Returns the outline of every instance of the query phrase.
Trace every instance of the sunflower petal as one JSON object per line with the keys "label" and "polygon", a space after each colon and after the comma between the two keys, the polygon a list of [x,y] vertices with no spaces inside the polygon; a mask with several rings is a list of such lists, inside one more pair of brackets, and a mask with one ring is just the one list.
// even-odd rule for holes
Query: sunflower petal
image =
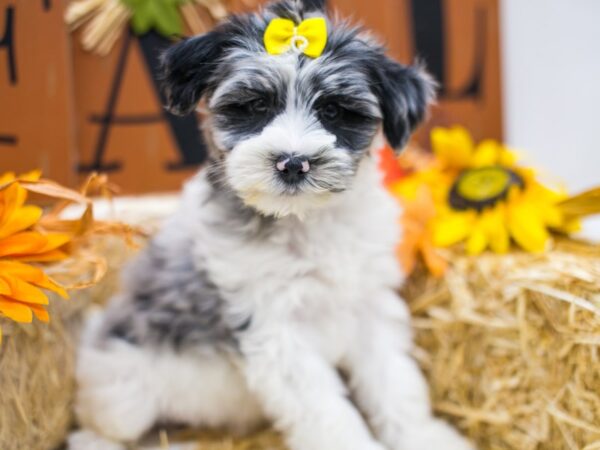
{"label": "sunflower petal", "polygon": [[30,181],[38,181],[41,177],[42,173],[40,169],[36,169],[29,172],[24,173],[19,176],[19,180]]}
{"label": "sunflower petal", "polygon": [[22,232],[0,239],[0,257],[18,254],[28,254],[41,252],[47,244],[47,238],[40,234],[35,232]]}
{"label": "sunflower petal", "polygon": [[4,222],[0,226],[0,238],[3,238],[24,230],[32,226],[39,220],[42,214],[42,209],[36,206],[27,205],[16,210],[8,217],[6,217]]}
{"label": "sunflower petal", "polygon": [[409,274],[412,273],[416,265],[417,249],[417,244],[415,239],[407,239],[406,235],[402,240],[401,244],[397,246],[397,250],[396,253],[400,262],[400,264],[405,274]]}
{"label": "sunflower petal", "polygon": [[3,295],[10,294],[11,291],[9,283],[2,278],[0,276],[0,295]]}
{"label": "sunflower petal", "polygon": [[5,238],[0,240],[0,257],[5,256],[11,256],[11,259],[16,259],[24,261],[34,261],[43,262],[59,260],[66,257],[66,253],[56,250],[71,240],[70,234],[56,233],[43,234],[36,232],[22,232]]}
{"label": "sunflower petal", "polygon": [[500,144],[493,140],[489,139],[483,141],[479,143],[473,155],[472,166],[479,167],[497,165],[501,150]]}
{"label": "sunflower petal", "polygon": [[461,168],[469,166],[474,149],[474,144],[470,135],[466,129],[462,127],[455,127],[448,129],[437,127],[431,131],[431,143],[433,152],[446,166],[454,168]]}
{"label": "sunflower petal", "polygon": [[65,289],[59,284],[54,281],[51,278],[47,277],[46,278],[43,283],[38,284],[38,287],[39,286],[52,291],[56,293],[61,297],[68,300],[69,296]]}
{"label": "sunflower petal", "polygon": [[582,227],[582,224],[579,218],[569,218],[565,220],[565,221],[561,226],[556,228],[556,230],[565,233],[570,234],[575,233],[581,231]]}
{"label": "sunflower petal", "polygon": [[69,297],[64,288],[55,282],[50,278],[39,268],[26,264],[14,261],[5,261],[0,260],[0,273],[4,272],[5,273],[21,279],[29,283],[42,288],[48,289],[55,292],[65,299]]}
{"label": "sunflower petal", "polygon": [[27,192],[24,188],[20,186],[18,182],[13,182],[5,187],[2,192],[4,198],[5,206],[8,210],[11,213],[23,206],[26,200],[27,196]]}
{"label": "sunflower petal", "polygon": [[487,238],[489,246],[493,252],[500,254],[506,253],[509,249],[510,243],[510,239],[507,225],[506,210],[504,203],[500,203],[494,207],[483,212],[482,217],[482,222]]}
{"label": "sunflower petal", "polygon": [[488,237],[489,239],[489,244],[492,251],[498,254],[503,254],[507,253],[510,247],[510,238],[509,233],[507,227],[505,223],[501,223],[490,232]]}
{"label": "sunflower petal", "polygon": [[439,277],[443,275],[447,269],[448,264],[446,260],[439,254],[435,250],[433,246],[430,241],[424,240],[421,246],[421,253],[423,257],[425,264],[432,275],[436,277]]}
{"label": "sunflower petal", "polygon": [[587,216],[593,214],[600,214],[600,187],[598,187],[568,198],[560,202],[558,205],[562,212],[566,215],[573,217]]}
{"label": "sunflower petal", "polygon": [[15,180],[16,176],[14,172],[7,172],[5,173],[0,175],[0,190],[5,185]]}
{"label": "sunflower petal", "polygon": [[432,224],[432,238],[435,246],[445,247],[453,245],[464,240],[469,234],[472,228],[475,217],[474,212],[449,212],[445,216],[435,220]]}
{"label": "sunflower petal", "polygon": [[0,233],[6,225],[12,220],[15,215],[23,206],[27,197],[27,191],[16,182],[13,179],[11,182],[0,187]]}
{"label": "sunflower petal", "polygon": [[50,233],[43,235],[47,240],[46,244],[43,248],[41,252],[47,252],[61,247],[67,243],[71,240],[71,236],[67,234],[63,233]]}
{"label": "sunflower petal", "polygon": [[503,146],[498,157],[498,164],[503,165],[501,166],[511,167],[515,166],[517,162],[518,156],[515,152],[510,150]]}
{"label": "sunflower petal", "polygon": [[547,247],[550,237],[548,232],[542,221],[539,217],[535,208],[530,205],[519,204],[511,206],[509,214],[509,231],[514,240],[525,250],[534,253],[543,252]]}
{"label": "sunflower petal", "polygon": [[51,250],[44,253],[29,255],[17,255],[11,256],[12,260],[24,262],[51,262],[60,261],[68,257],[68,254],[60,250]]}
{"label": "sunflower petal", "polygon": [[482,253],[486,249],[488,244],[488,240],[485,231],[481,225],[475,228],[467,239],[466,246],[467,253],[470,255],[478,255]]}
{"label": "sunflower petal", "polygon": [[38,288],[31,284],[16,277],[7,276],[5,275],[3,280],[7,281],[10,287],[10,293],[5,296],[25,303],[40,304],[48,304],[48,297]]}
{"label": "sunflower petal", "polygon": [[562,213],[558,207],[554,204],[548,204],[540,207],[544,222],[547,226],[559,229],[564,223],[565,219]]}
{"label": "sunflower petal", "polygon": [[0,296],[0,313],[9,318],[17,322],[22,323],[31,323],[33,319],[33,315],[32,311],[29,306],[26,305],[19,302],[9,300]]}
{"label": "sunflower petal", "polygon": [[42,322],[47,323],[50,321],[50,317],[48,311],[43,308],[42,306],[36,305],[31,305],[30,307],[33,313],[36,317],[36,318]]}
{"label": "sunflower petal", "polygon": [[23,279],[26,281],[33,282],[37,280],[41,280],[45,276],[43,272],[40,268],[34,266],[13,261],[4,260],[0,260],[0,273],[13,275]]}

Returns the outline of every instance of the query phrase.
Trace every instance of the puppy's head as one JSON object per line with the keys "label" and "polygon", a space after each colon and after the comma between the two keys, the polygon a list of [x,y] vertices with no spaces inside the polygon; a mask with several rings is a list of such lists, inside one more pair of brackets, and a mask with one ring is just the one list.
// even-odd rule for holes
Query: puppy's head
{"label": "puppy's head", "polygon": [[211,147],[213,168],[219,168],[221,180],[228,184],[244,202],[266,215],[304,214],[324,203],[332,196],[350,187],[361,161],[368,153],[374,138],[381,128],[390,145],[399,151],[403,147],[415,126],[420,122],[433,95],[434,84],[419,67],[404,66],[389,59],[381,46],[359,28],[327,20],[327,44],[319,57],[309,57],[296,48],[276,55],[270,54],[265,50],[264,35],[267,27],[274,18],[288,19],[297,24],[308,18],[325,17],[325,13],[305,5],[302,0],[286,0],[270,6],[258,14],[235,16],[207,34],[188,39],[173,46],[163,56],[164,83],[170,111],[182,114],[192,112],[203,97],[209,110],[204,133]]}

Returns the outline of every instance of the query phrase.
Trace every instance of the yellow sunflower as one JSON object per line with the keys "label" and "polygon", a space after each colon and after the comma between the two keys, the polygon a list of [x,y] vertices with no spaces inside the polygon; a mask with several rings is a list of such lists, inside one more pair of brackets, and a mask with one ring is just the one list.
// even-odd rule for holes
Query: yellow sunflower
{"label": "yellow sunflower", "polygon": [[432,222],[432,236],[435,245],[445,247],[464,241],[469,254],[479,254],[488,248],[497,253],[505,253],[509,250],[511,239],[528,252],[542,252],[547,248],[551,237],[549,230],[564,231],[575,231],[580,223],[575,219],[566,219],[558,204],[567,197],[567,193],[548,188],[538,181],[532,169],[518,166],[516,153],[494,140],[485,140],[475,145],[465,128],[455,127],[450,129],[438,128],[434,129],[431,136],[432,148],[437,160],[437,168],[443,177],[451,176],[453,181],[445,185],[446,191],[438,207],[438,214]]}
{"label": "yellow sunflower", "polygon": [[63,259],[67,256],[61,249],[70,239],[70,235],[59,233],[47,233],[35,228],[42,215],[42,209],[36,206],[25,204],[27,197],[27,190],[20,185],[19,181],[36,181],[40,176],[40,172],[32,172],[17,178],[11,173],[0,176],[0,315],[20,323],[31,323],[34,317],[44,322],[49,322],[49,316],[45,308],[48,303],[48,298],[42,289],[53,291],[66,299],[67,295],[64,289],[50,278],[40,268],[27,263],[55,261]]}
{"label": "yellow sunflower", "polygon": [[580,226],[576,216],[565,214],[560,204],[568,197],[565,192],[551,189],[539,182],[533,169],[518,166],[516,153],[496,141],[485,140],[476,145],[467,130],[459,126],[451,128],[435,128],[431,134],[433,155],[428,162],[409,171],[407,176],[397,177],[389,187],[403,202],[415,201],[421,189],[426,188],[435,205],[435,214],[428,222],[425,236],[429,236],[434,247],[446,247],[464,242],[467,253],[477,255],[488,249],[498,253],[508,252],[512,241],[528,252],[542,252],[548,247],[551,237],[550,231],[573,232]]}

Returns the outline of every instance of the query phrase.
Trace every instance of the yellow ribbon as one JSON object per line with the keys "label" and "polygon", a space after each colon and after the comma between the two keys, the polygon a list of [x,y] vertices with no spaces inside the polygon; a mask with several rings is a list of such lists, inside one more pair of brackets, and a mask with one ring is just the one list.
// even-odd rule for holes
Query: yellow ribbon
{"label": "yellow ribbon", "polygon": [[297,26],[292,20],[280,18],[276,18],[271,21],[265,31],[264,38],[265,47],[268,53],[272,55],[279,55],[291,50],[296,51],[312,58],[319,57],[324,51],[327,41],[327,24],[325,19],[321,17],[306,19]]}

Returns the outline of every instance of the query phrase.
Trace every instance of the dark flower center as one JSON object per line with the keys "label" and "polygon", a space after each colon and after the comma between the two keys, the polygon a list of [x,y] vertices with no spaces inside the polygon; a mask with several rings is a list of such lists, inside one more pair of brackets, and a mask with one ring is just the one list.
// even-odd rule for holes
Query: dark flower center
{"label": "dark flower center", "polygon": [[524,186],[524,181],[522,177],[513,171],[507,168],[499,166],[485,166],[482,167],[464,170],[458,177],[451,188],[448,200],[451,207],[458,210],[466,210],[471,209],[479,211],[496,204],[507,197],[511,187],[516,186],[522,189]]}

